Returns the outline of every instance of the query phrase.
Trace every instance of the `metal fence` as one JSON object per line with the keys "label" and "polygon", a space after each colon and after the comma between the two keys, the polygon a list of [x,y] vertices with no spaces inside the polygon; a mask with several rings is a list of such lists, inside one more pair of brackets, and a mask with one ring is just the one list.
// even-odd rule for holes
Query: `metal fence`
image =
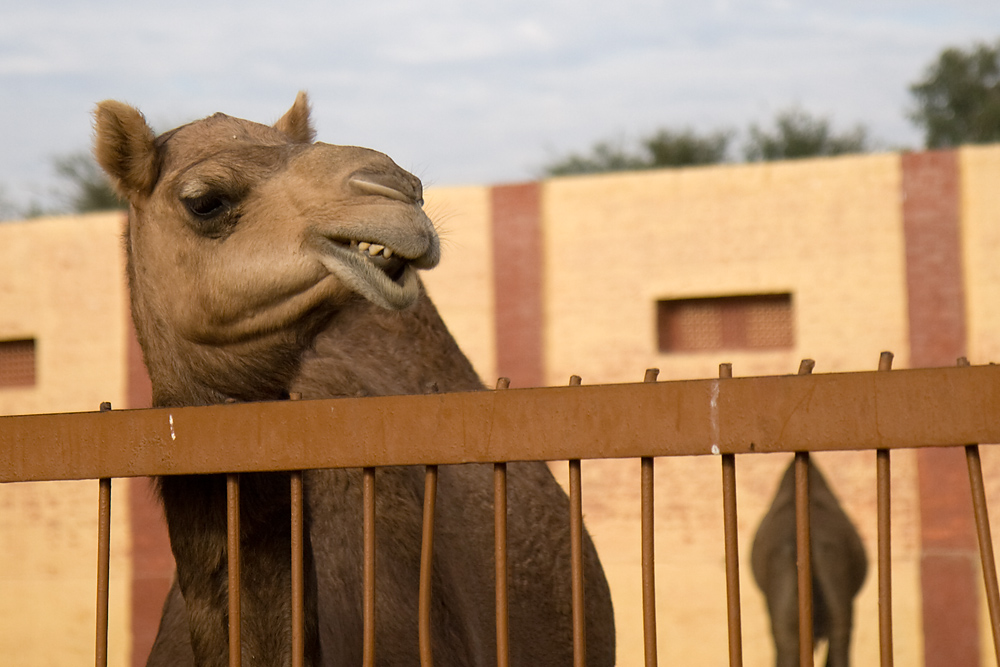
{"label": "metal fence", "polygon": [[1000,645],[1000,604],[978,446],[1000,440],[1000,366],[970,366],[961,359],[957,367],[890,371],[892,354],[883,353],[878,371],[811,375],[812,362],[804,361],[798,375],[733,378],[730,365],[722,364],[719,379],[659,382],[651,369],[642,383],[584,386],[575,375],[567,387],[510,389],[502,378],[494,391],[115,411],[103,403],[100,412],[0,417],[0,482],[100,479],[97,666],[106,665],[112,477],[227,473],[231,665],[240,665],[239,473],[262,471],[291,471],[292,533],[293,666],[303,664],[302,480],[301,469],[343,467],[364,469],[364,665],[374,665],[375,468],[382,466],[426,465],[418,627],[422,665],[430,665],[430,573],[437,466],[484,462],[494,465],[497,662],[508,663],[506,559],[506,462],[528,460],[569,461],[575,665],[585,664],[580,460],[633,457],[640,460],[643,603],[646,665],[656,665],[653,481],[655,457],[711,455],[720,456],[724,506],[730,666],[742,665],[738,547],[736,525],[736,454],[795,452],[798,554],[800,605],[800,665],[812,665],[811,582],[809,555],[808,471],[810,451],[872,450],[877,471],[878,578],[881,665],[893,665],[890,550],[890,461],[893,448],[965,446],[995,649]]}

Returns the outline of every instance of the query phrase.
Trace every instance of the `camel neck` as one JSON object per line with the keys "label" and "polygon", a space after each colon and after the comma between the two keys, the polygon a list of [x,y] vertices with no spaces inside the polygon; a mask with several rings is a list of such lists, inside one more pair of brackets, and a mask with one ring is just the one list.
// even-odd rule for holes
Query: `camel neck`
{"label": "camel neck", "polygon": [[327,326],[316,338],[313,346],[303,357],[299,372],[290,389],[308,398],[385,395],[477,390],[484,388],[470,362],[461,351],[429,298],[423,293],[416,305],[402,311],[388,311],[360,299],[353,301],[335,315]]}

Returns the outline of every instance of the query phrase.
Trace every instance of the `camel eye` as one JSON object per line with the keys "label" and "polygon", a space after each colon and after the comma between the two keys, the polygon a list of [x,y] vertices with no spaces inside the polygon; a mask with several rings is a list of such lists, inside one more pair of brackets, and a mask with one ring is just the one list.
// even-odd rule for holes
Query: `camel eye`
{"label": "camel eye", "polygon": [[206,195],[188,198],[182,200],[188,210],[195,216],[201,218],[208,218],[217,216],[227,211],[230,207],[230,202],[226,198],[216,194],[208,194]]}

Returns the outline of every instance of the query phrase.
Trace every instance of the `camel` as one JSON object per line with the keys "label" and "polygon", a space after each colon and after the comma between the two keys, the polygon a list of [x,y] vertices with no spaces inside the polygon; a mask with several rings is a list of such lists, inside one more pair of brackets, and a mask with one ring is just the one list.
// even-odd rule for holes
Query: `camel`
{"label": "camel", "polygon": [[[139,110],[114,100],[96,107],[94,155],[130,208],[125,241],[132,314],[152,382],[155,407],[285,399],[294,391],[304,399],[483,390],[483,384],[440,318],[416,271],[436,266],[441,252],[435,227],[422,210],[422,183],[378,151],[315,142],[307,96],[301,92],[290,109],[271,127],[217,113],[155,137]],[[511,665],[570,665],[572,661],[570,546],[567,497],[542,461],[508,465],[508,538]],[[433,575],[433,654],[438,665],[487,665],[495,661],[492,465],[445,466],[439,471]],[[158,483],[178,572],[147,665],[221,667],[228,664],[225,491],[223,476],[163,476]],[[306,665],[360,664],[362,653],[362,478],[360,470],[314,470],[304,473],[306,577]],[[290,665],[290,559],[289,474],[276,472],[241,475],[242,665],[257,666]],[[424,469],[401,467],[377,470],[377,665],[418,665],[417,601]],[[587,660],[590,665],[612,665],[615,659],[614,619],[608,585],[589,534],[585,539]]]}
{"label": "camel", "polygon": [[[848,667],[853,618],[853,601],[866,578],[867,558],[861,538],[814,461],[810,466],[809,483],[809,498],[813,602],[814,641],[828,639],[827,667]],[[752,546],[751,563],[755,580],[766,598],[776,650],[777,667],[796,667],[799,663],[798,591],[796,560],[795,475],[793,461],[782,477],[772,505],[761,521]]]}

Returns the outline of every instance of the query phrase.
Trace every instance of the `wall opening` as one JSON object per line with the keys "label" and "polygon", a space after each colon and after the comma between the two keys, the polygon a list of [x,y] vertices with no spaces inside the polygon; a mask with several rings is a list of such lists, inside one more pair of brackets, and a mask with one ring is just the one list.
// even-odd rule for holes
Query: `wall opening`
{"label": "wall opening", "polygon": [[724,350],[758,350],[791,348],[794,344],[794,314],[791,293],[779,293],[662,300],[657,302],[658,350],[664,353]]}
{"label": "wall opening", "polygon": [[35,339],[30,339],[0,341],[0,388],[7,387],[29,387],[36,385],[36,378]]}

